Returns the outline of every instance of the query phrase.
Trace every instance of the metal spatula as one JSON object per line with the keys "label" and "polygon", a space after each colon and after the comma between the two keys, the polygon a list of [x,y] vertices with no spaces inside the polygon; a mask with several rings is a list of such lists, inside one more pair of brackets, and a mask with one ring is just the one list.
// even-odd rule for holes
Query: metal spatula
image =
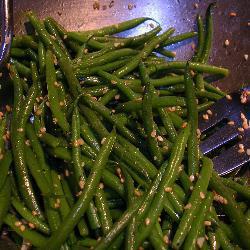
{"label": "metal spatula", "polygon": [[[207,133],[210,129],[210,135],[201,142],[200,149],[205,154],[212,154],[217,150],[218,155],[213,158],[214,167],[220,175],[225,175],[239,168],[250,161],[249,148],[250,150],[250,130],[247,126],[248,119],[250,118],[250,107],[248,97],[249,90],[245,89],[240,93],[234,93],[231,95],[223,98],[210,107],[210,112],[205,111],[199,115],[199,128],[201,133]],[[213,133],[213,128],[219,125],[224,120],[224,124],[216,128]],[[219,151],[223,147],[227,149]],[[232,146],[228,146],[229,143]]]}

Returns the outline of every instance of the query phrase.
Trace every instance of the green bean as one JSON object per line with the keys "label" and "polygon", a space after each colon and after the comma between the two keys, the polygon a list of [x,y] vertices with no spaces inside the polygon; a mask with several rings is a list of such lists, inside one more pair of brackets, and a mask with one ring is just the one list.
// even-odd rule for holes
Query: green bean
{"label": "green bean", "polygon": [[45,175],[40,166],[33,151],[32,150],[29,146],[25,145],[25,158],[30,172],[41,192],[44,197],[51,195],[51,185],[49,185]]}
{"label": "green bean", "polygon": [[117,24],[104,27],[100,29],[90,30],[83,32],[82,33],[82,34],[92,36],[100,36],[111,35],[122,32],[123,31],[131,29],[143,23],[148,20],[152,20],[155,21],[151,18],[147,17],[139,17],[141,18],[136,18],[131,20],[122,22]]}
{"label": "green bean", "polygon": [[51,19],[47,18],[44,21],[44,25],[49,34],[50,34],[55,41],[55,42],[60,48],[69,59],[70,57],[70,56],[64,43],[59,34],[59,33],[56,28],[50,20]]}
{"label": "green bean", "polygon": [[193,61],[200,61],[202,54],[204,45],[205,35],[204,26],[203,21],[201,15],[198,15],[197,18],[198,37],[198,48],[192,60]]}
{"label": "green bean", "polygon": [[30,62],[31,74],[32,82],[37,84],[38,86],[38,91],[37,95],[38,97],[42,97],[43,95],[43,91],[42,86],[39,75],[36,64],[36,63],[32,61]]}
{"label": "green bean", "polygon": [[138,54],[139,53],[135,50],[127,48],[124,48],[120,49],[116,49],[118,50],[108,52],[103,55],[93,59],[94,60],[80,60],[80,63],[77,61],[76,65],[73,65],[77,68],[82,69],[90,67],[94,67],[103,65],[107,63],[113,62],[118,59],[128,56],[130,56]]}
{"label": "green bean", "polygon": [[109,231],[111,228],[113,223],[109,208],[107,202],[104,191],[99,187],[96,192],[95,197],[95,201],[97,209],[99,213],[102,229],[104,235],[106,235]]}
{"label": "green bean", "polygon": [[213,165],[211,160],[203,156],[202,161],[203,163],[199,177],[196,183],[188,202],[188,209],[185,210],[179,224],[176,232],[175,233],[172,244],[174,248],[179,249],[182,245],[184,241],[194,219],[194,217],[198,212],[201,199],[200,194],[202,193],[205,195],[212,172]]}
{"label": "green bean", "polygon": [[[59,204],[59,211],[63,221],[66,218],[70,211],[70,207],[65,197],[61,183],[60,178],[57,173],[53,170],[52,169],[51,174],[53,182],[54,190],[55,197],[61,197],[54,200],[55,202],[53,205],[56,207],[57,204]],[[76,241],[76,237],[73,231],[69,235],[69,240],[71,244],[74,244]]]}
{"label": "green bean", "polygon": [[190,32],[182,33],[182,34],[174,36],[171,37],[164,42],[162,46],[164,47],[167,46],[180,42],[184,40],[185,40],[195,37],[197,34],[197,32],[192,31]]}
{"label": "green bean", "polygon": [[201,92],[205,90],[203,75],[199,73],[199,75],[198,73],[195,77],[195,80],[196,88]]}
{"label": "green bean", "polygon": [[70,61],[69,60],[65,58],[61,58],[59,61],[59,65],[64,75],[67,80],[67,81],[69,88],[71,94],[76,98],[80,93],[81,88],[79,82],[75,76],[73,72],[73,66],[72,66]]}
{"label": "green bean", "polygon": [[110,81],[111,85],[115,86],[116,87],[130,100],[135,100],[135,99],[140,97],[141,96],[137,94],[132,90],[131,90],[129,86],[124,85],[122,81],[120,81],[120,79],[114,75],[108,73],[100,70],[100,71],[97,72],[98,75],[109,81]]}
{"label": "green bean", "polygon": [[61,49],[52,38],[46,30],[43,24],[36,16],[32,11],[28,11],[27,14],[27,16],[30,22],[35,29],[47,49],[52,49],[57,58],[61,58],[59,59],[66,57],[65,53],[61,50]]}
{"label": "green bean", "polygon": [[123,43],[129,40],[129,46],[131,47],[135,47],[140,45],[143,44],[156,35],[161,31],[161,27],[159,26],[156,27],[150,31],[143,34],[137,36],[124,38],[118,37],[107,36],[99,37],[93,37],[94,40],[101,42],[108,42],[117,43],[115,42]]}
{"label": "green bean", "polygon": [[[163,97],[153,97],[152,102],[152,107],[155,108],[170,106],[186,106],[186,103],[184,98],[183,97],[171,96],[165,96]],[[142,100],[132,100],[134,101],[129,101],[118,105],[117,108],[118,111],[128,112],[140,110],[142,109]]]}
{"label": "green bean", "polygon": [[110,115],[110,113],[109,109],[97,101],[93,100],[92,98],[88,96],[83,94],[81,98],[82,101],[92,109],[96,111],[110,122],[114,124],[119,132],[126,137],[132,142],[136,144],[138,144],[138,140],[134,134],[131,131],[121,124],[119,122],[114,116]]}
{"label": "green bean", "polygon": [[32,49],[29,48],[25,50],[25,54],[28,58],[34,62],[38,62],[38,58],[37,53],[32,50]]}
{"label": "green bean", "polygon": [[162,163],[163,159],[157,140],[156,131],[156,126],[153,117],[153,113],[152,102],[154,94],[154,89],[152,85],[148,81],[148,77],[145,72],[145,65],[141,64],[139,65],[141,78],[143,83],[145,87],[145,91],[142,102],[142,117],[143,123],[147,138],[146,140],[148,144],[150,153],[153,160],[158,167],[161,163]]}
{"label": "green bean", "polygon": [[12,45],[11,43],[13,49],[14,48],[30,48],[36,50],[38,49],[38,45],[33,36],[29,35],[19,35],[14,37],[13,36]]}
{"label": "green bean", "polygon": [[199,211],[197,216],[194,220],[191,229],[188,234],[183,247],[185,247],[182,249],[196,249],[196,242],[199,232],[204,225],[204,221],[205,217],[208,212],[213,200],[213,194],[210,192],[208,192],[206,196],[206,198],[202,203],[199,209]]}
{"label": "green bean", "polygon": [[0,155],[4,155],[3,154],[5,150],[5,146],[4,135],[6,130],[7,120],[6,113],[0,120]]}
{"label": "green bean", "polygon": [[58,95],[58,91],[56,86],[57,82],[56,81],[56,77],[54,65],[52,57],[52,53],[48,50],[46,53],[46,79],[48,91],[48,97],[50,105],[50,108],[54,117],[56,118],[56,122],[63,130],[66,134],[69,130],[69,124],[66,119],[65,115],[61,109]]}
{"label": "green bean", "polygon": [[145,240],[160,214],[163,207],[163,203],[165,195],[165,188],[172,187],[178,176],[178,170],[181,163],[182,162],[187,141],[189,134],[190,128],[188,124],[187,127],[182,130],[177,137],[175,145],[173,147],[170,158],[165,171],[161,180],[156,194],[145,217],[145,220],[150,222],[140,226],[137,233],[136,244],[136,250],[139,246]]}
{"label": "green bean", "polygon": [[199,168],[199,150],[197,134],[198,124],[198,117],[197,104],[195,94],[195,90],[193,82],[190,73],[189,68],[189,64],[188,62],[185,71],[185,92],[187,107],[188,119],[189,123],[191,126],[190,136],[188,140],[187,147],[188,161],[187,166],[188,164],[188,173],[189,175],[193,175],[197,173]]}
{"label": "green bean", "polygon": [[4,219],[4,223],[6,224],[19,235],[23,238],[27,240],[35,247],[40,247],[46,243],[46,238],[41,234],[33,230],[26,227],[24,227],[24,230],[21,230],[21,227],[17,226],[16,227],[16,222],[20,221],[12,214],[7,214],[5,218]]}
{"label": "green bean", "polygon": [[183,208],[184,206],[182,202],[173,190],[172,192],[166,193],[166,196],[170,203],[173,207],[174,211],[179,215],[181,215],[183,212]]}
{"label": "green bean", "polygon": [[208,232],[209,241],[210,249],[213,250],[219,250],[220,246],[220,244],[218,240],[218,238],[215,233],[211,232]]}
{"label": "green bean", "polygon": [[163,48],[159,48],[155,50],[157,51],[156,52],[161,54],[162,55],[166,57],[173,58],[175,58],[176,54],[177,53],[169,50],[167,50]]}
{"label": "green bean", "polygon": [[[61,177],[61,183],[65,197],[66,198],[69,205],[71,208],[74,204],[74,198],[72,194],[69,186],[66,180],[64,180],[66,179]],[[85,237],[89,234],[89,230],[86,223],[85,219],[83,217],[82,221],[81,219],[77,225],[79,233],[81,236]]]}
{"label": "green bean", "polygon": [[190,190],[190,188],[192,185],[192,183],[189,177],[184,170],[182,170],[179,177],[181,184],[186,194],[189,194]]}
{"label": "green bean", "polygon": [[220,90],[219,88],[215,87],[212,85],[206,82],[204,82],[205,89],[210,92],[212,92],[222,96],[222,97],[226,96],[226,93]]}
{"label": "green bean", "polygon": [[174,127],[178,129],[181,128],[183,125],[184,121],[179,115],[174,112],[169,112],[167,111],[169,115],[169,117],[170,117],[172,121],[174,126],[176,126]]}
{"label": "green bean", "polygon": [[135,56],[133,60],[128,63],[124,66],[117,70],[116,70],[114,74],[120,78],[121,78],[126,75],[132,71],[136,68],[137,68],[141,60],[142,60],[148,57],[150,54],[155,48],[156,47],[162,44],[174,31],[174,29],[172,28],[170,28],[162,34],[157,37],[151,39],[148,43],[144,45],[144,47],[137,56]]}
{"label": "green bean", "polygon": [[50,230],[48,226],[44,221],[37,217],[32,214],[32,212],[27,209],[23,203],[15,198],[12,198],[11,203],[12,205],[19,214],[28,222],[33,224],[37,230],[48,235],[50,234]]}
{"label": "green bean", "polygon": [[38,44],[38,54],[39,70],[39,71],[42,76],[45,72],[45,64],[46,64],[45,60],[46,56],[46,51],[44,47],[44,44],[40,41]]}
{"label": "green bean", "polygon": [[21,75],[27,78],[29,78],[31,76],[31,72],[30,68],[19,62],[13,59],[11,59],[11,61],[13,64],[14,65],[15,65],[17,72]]}
{"label": "green bean", "polygon": [[240,184],[237,183],[231,179],[227,178],[221,178],[222,183],[230,188],[231,188],[236,191],[239,195],[248,200],[250,200],[250,190],[249,186],[244,186]]}
{"label": "green bean", "polygon": [[158,112],[161,120],[163,124],[165,129],[166,129],[167,135],[172,143],[175,139],[177,135],[177,133],[175,129],[174,125],[170,116],[168,112],[163,109],[165,108],[158,108]]}
{"label": "green bean", "polygon": [[75,178],[77,183],[81,183],[79,182],[82,181],[83,175],[82,165],[81,158],[81,150],[79,142],[80,138],[80,122],[79,111],[77,106],[75,106],[73,111],[72,118],[72,134],[71,138],[72,148],[72,156],[73,166]]}
{"label": "green bean", "polygon": [[25,50],[18,48],[11,48],[10,52],[10,56],[16,58],[22,58],[26,56]]}
{"label": "green bean", "polygon": [[2,229],[2,225],[5,219],[8,212],[10,206],[11,194],[11,186],[10,179],[11,178],[7,177],[0,190],[0,229]]}
{"label": "green bean", "polygon": [[200,57],[200,61],[203,63],[208,61],[210,51],[212,46],[213,32],[213,25],[212,10],[215,5],[215,3],[211,3],[207,9],[206,14],[206,31],[204,44],[201,56]]}
{"label": "green bean", "polygon": [[84,187],[83,192],[80,196],[78,200],[72,208],[71,211],[65,219],[63,224],[49,239],[46,243],[47,247],[49,245],[51,249],[56,249],[66,240],[68,233],[72,231],[74,227],[79,221],[84,214],[88,207],[89,203],[94,195],[94,191],[98,184],[100,180],[102,171],[108,159],[110,153],[114,144],[116,138],[114,130],[105,141],[91,170],[91,172],[85,184],[85,189]]}
{"label": "green bean", "polygon": [[[25,139],[25,126],[30,114],[37,96],[38,87],[37,84],[33,84],[29,90],[28,94],[26,98],[22,104],[24,108],[20,114],[20,107],[15,106],[21,101],[17,100],[16,104],[14,104],[14,109],[16,109],[12,118],[14,122],[12,132],[11,140],[14,159],[15,165],[15,170],[20,191],[23,199],[28,208],[33,211],[33,210],[41,214],[39,206],[35,197],[34,191],[28,174],[25,157],[24,151]],[[16,98],[20,99],[20,93],[22,96],[22,92],[19,88]]]}
{"label": "green bean", "polygon": [[222,230],[223,229],[217,228],[215,232],[218,240],[220,244],[222,249],[225,250],[232,250],[236,248],[231,244],[229,240]]}
{"label": "green bean", "polygon": [[184,81],[184,76],[167,76],[157,79],[152,79],[150,80],[151,82],[154,86],[154,87],[158,87],[165,86],[173,85],[181,83],[185,82]]}
{"label": "green bean", "polygon": [[103,104],[104,105],[108,104],[111,100],[115,98],[115,97],[118,93],[118,90],[116,89],[112,89],[110,90],[99,99],[99,102]]}
{"label": "green bean", "polygon": [[222,205],[223,209],[228,216],[231,222],[232,222],[233,228],[234,233],[238,236],[240,246],[248,248],[249,244],[250,236],[248,236],[250,233],[250,224],[245,221],[244,215],[241,211],[241,210],[237,208],[237,204],[231,195],[231,194],[220,180],[219,176],[214,172],[213,171],[212,177],[210,181],[210,187],[227,200],[227,204]]}
{"label": "green bean", "polygon": [[187,199],[185,191],[182,189],[182,187],[177,184],[174,184],[173,187],[173,191],[178,198],[182,203],[186,202]]}
{"label": "green bean", "polygon": [[197,97],[202,97],[210,99],[208,100],[216,101],[222,98],[221,95],[219,95],[215,93],[209,92],[204,90],[202,91],[197,91],[195,92]]}
{"label": "green bean", "polygon": [[100,70],[106,71],[110,72],[119,68],[123,66],[132,59],[130,58],[132,57],[126,57],[126,58],[114,61],[101,65],[93,67],[90,67],[82,69],[77,68],[75,73],[78,78],[89,76],[91,76],[95,74]]}
{"label": "green bean", "polygon": [[[227,69],[210,65],[205,64],[196,62],[189,62],[189,66],[190,70],[194,70],[201,73],[206,73],[220,75],[224,77],[228,75],[229,71]],[[148,67],[148,74],[150,75],[156,72],[169,69],[185,69],[186,63],[185,61],[176,61],[172,62],[167,62],[160,64],[156,64]]]}
{"label": "green bean", "polygon": [[107,248],[112,242],[122,231],[127,225],[132,218],[134,214],[138,211],[139,208],[142,203],[142,199],[138,199],[138,201],[136,202],[125,211],[119,221],[117,221],[107,235],[103,238],[101,240],[96,247],[97,250],[107,249]]}
{"label": "green bean", "polygon": [[3,157],[0,162],[0,168],[1,172],[0,179],[0,190],[1,190],[4,184],[5,183],[8,176],[9,171],[12,161],[12,154],[10,150],[7,150],[3,155]]}

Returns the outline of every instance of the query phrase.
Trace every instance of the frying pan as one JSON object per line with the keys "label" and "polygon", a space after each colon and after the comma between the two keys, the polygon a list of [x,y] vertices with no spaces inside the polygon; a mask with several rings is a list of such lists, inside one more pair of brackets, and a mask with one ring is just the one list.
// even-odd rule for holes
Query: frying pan
{"label": "frying pan", "polygon": [[[41,19],[47,16],[52,16],[68,30],[83,30],[96,28],[141,16],[148,16],[153,18],[159,22],[164,29],[173,26],[176,30],[176,34],[195,29],[195,17],[199,13],[204,15],[206,8],[211,1],[191,0],[99,0],[99,9],[94,9],[93,5],[96,0],[45,0],[41,1],[37,0],[14,0],[14,30],[15,34],[20,34],[24,32],[23,26],[26,21],[24,12],[30,9],[34,10]],[[249,17],[250,4],[250,0],[232,0],[228,1],[218,0],[216,9],[214,12],[214,36],[212,52],[210,58],[210,62],[215,65],[225,67],[229,69],[231,73],[228,77],[214,84],[228,92],[233,92],[244,86],[249,85],[250,75],[250,57],[248,61],[243,57],[250,52],[250,15]],[[177,59],[189,59],[193,52],[192,45],[196,40],[190,40],[182,44],[169,48],[177,52]],[[0,106],[11,101],[11,91],[3,78],[0,83],[2,87],[0,90]],[[141,27],[139,30],[125,33],[128,35],[134,35],[136,31],[140,33],[145,32]],[[0,249],[14,249],[5,245],[0,245]],[[225,47],[225,40],[229,40],[229,46]],[[231,12],[236,13],[236,17],[230,17]]]}

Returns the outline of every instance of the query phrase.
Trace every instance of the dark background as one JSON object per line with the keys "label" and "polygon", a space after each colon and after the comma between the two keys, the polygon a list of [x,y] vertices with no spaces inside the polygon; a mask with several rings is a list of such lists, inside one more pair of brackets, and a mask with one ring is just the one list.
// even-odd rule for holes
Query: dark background
{"label": "dark background", "polygon": [[[24,15],[24,11],[31,9],[35,11],[40,18],[51,16],[55,18],[69,30],[80,30],[91,29],[141,16],[148,16],[154,18],[162,25],[163,29],[173,26],[176,30],[176,34],[195,29],[195,19],[198,12],[204,15],[207,5],[213,1],[171,0],[99,0],[99,10],[93,8],[94,0],[14,0],[14,10],[15,32],[19,33],[23,32],[23,24],[26,20]],[[231,70],[230,76],[216,83],[221,88],[230,92],[234,91],[243,86],[249,85],[250,75],[250,55],[247,61],[244,58],[244,54],[250,54],[250,23],[250,0],[217,0],[217,7],[214,11],[214,32],[213,49],[211,55],[210,62],[218,66],[226,67]],[[170,49],[177,51],[177,59],[188,59],[193,52],[191,46],[194,41],[190,40],[183,46],[178,46]],[[136,31],[140,33],[144,32],[147,27],[142,27]],[[227,38],[230,43],[229,47],[225,48],[224,43]],[[229,16],[230,12],[235,12],[237,16],[233,18]],[[133,8],[129,11],[129,5]],[[134,35],[134,32],[129,33]]]}

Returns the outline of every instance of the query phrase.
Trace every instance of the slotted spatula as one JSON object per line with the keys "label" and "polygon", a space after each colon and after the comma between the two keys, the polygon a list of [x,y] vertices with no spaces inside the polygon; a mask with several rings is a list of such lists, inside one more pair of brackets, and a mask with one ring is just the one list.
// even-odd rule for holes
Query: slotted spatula
{"label": "slotted spatula", "polygon": [[[248,93],[250,89],[245,89],[240,93],[234,93],[231,95],[223,98],[210,107],[210,112],[205,111],[199,115],[199,128],[201,133],[205,133],[209,130],[215,127],[224,120],[224,125],[214,130],[215,132],[210,135],[204,140],[201,142],[200,149],[205,154],[212,154],[216,149],[220,153],[213,158],[214,167],[220,175],[225,175],[241,167],[250,161],[249,148],[250,150],[250,128],[247,129],[246,123],[250,117],[250,109],[249,100],[245,94],[244,99],[240,98],[244,93]],[[219,151],[224,146],[226,147],[229,142],[231,146],[224,150]],[[204,116],[210,119],[204,119]],[[244,123],[245,130],[243,127],[243,121]]]}

